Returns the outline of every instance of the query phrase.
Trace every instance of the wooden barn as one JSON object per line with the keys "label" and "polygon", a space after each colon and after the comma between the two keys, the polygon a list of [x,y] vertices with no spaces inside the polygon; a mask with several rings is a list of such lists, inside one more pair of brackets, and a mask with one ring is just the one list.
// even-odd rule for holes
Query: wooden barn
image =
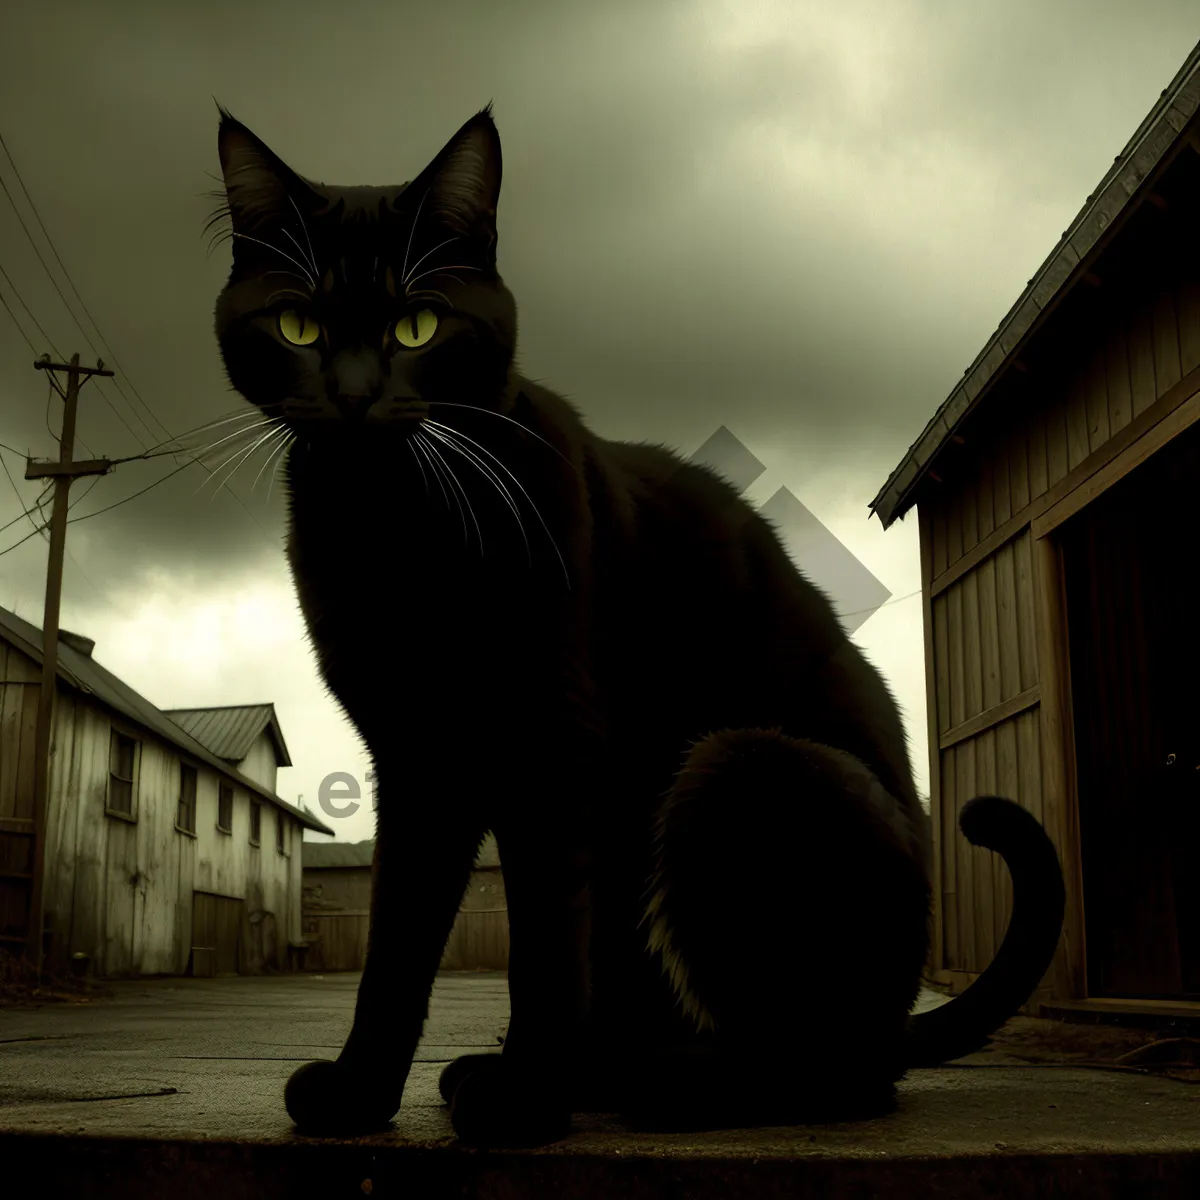
{"label": "wooden barn", "polygon": [[[188,710],[172,719],[95,661],[92,640],[63,630],[60,641],[50,769],[45,863],[46,963],[53,970],[78,961],[100,976],[215,974],[288,968],[301,934],[301,841],[305,828],[331,835],[331,829],[275,794],[275,768],[289,759],[271,704],[236,710]],[[32,874],[34,752],[42,651],[42,630],[0,608],[0,946],[19,951],[27,941]]]}
{"label": "wooden barn", "polygon": [[1055,963],[1031,1005],[1104,1012],[1200,1011],[1200,727],[1200,633],[1189,581],[1199,537],[1191,503],[1200,467],[1200,54],[1197,46],[990,339],[870,505],[886,527],[916,505],[921,549],[936,909],[930,978],[956,992],[965,988],[995,955],[1012,906],[1008,877],[998,856],[970,846],[956,827],[960,806],[976,794],[997,792],[1017,799],[1041,819],[1057,846],[1067,881],[1067,920]]}
{"label": "wooden barn", "polygon": [[[369,926],[370,880],[374,841],[352,843],[304,842],[303,851],[304,938],[307,943],[306,968],[319,971],[361,970],[365,960],[367,932]],[[440,970],[507,970],[509,942],[505,890],[495,839],[490,833],[480,850],[442,959]]]}

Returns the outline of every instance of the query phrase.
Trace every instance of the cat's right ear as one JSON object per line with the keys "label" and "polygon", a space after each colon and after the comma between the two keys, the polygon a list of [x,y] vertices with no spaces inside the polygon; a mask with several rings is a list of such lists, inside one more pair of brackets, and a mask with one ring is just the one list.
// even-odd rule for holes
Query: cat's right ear
{"label": "cat's right ear", "polygon": [[304,203],[307,207],[315,197],[309,185],[297,175],[254,134],[224,109],[220,109],[221,115],[218,145],[230,217],[235,233],[248,234],[289,217],[292,203]]}

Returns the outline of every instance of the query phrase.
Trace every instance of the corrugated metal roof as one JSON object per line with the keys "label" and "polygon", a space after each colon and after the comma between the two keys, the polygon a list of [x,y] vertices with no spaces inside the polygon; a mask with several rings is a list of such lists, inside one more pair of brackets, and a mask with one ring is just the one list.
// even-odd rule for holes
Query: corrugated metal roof
{"label": "corrugated metal roof", "polygon": [[916,489],[930,464],[995,378],[1041,322],[1042,313],[1083,273],[1082,260],[1123,211],[1150,172],[1188,133],[1200,103],[1200,47],[1198,43],[1055,247],[964,376],[893,471],[869,507],[880,519],[885,529],[912,506]]}
{"label": "corrugated metal roof", "polygon": [[[270,790],[244,776],[209,750],[156,707],[102,666],[90,655],[82,653],[72,644],[73,639],[59,641],[57,671],[59,678],[77,691],[94,696],[97,700],[243,787],[267,800],[294,817],[307,828],[332,835],[334,831],[309,813],[289,803]],[[4,608],[0,608],[0,637],[10,642],[40,665],[42,661],[42,630]]]}
{"label": "corrugated metal roof", "polygon": [[[303,867],[321,869],[371,867],[375,841],[371,839],[354,843],[304,841],[303,846]],[[496,867],[500,865],[497,845],[493,834],[489,833],[482,844],[475,863],[476,868]]]}
{"label": "corrugated metal roof", "polygon": [[218,757],[232,763],[237,763],[244,759],[260,734],[266,729],[274,745],[278,766],[292,766],[272,702],[264,704],[187,709],[163,710],[170,718]]}

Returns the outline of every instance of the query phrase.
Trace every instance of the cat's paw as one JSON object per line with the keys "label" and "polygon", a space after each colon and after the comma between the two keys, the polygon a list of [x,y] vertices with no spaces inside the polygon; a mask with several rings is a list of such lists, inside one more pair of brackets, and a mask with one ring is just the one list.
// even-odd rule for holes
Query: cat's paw
{"label": "cat's paw", "polygon": [[285,1106],[299,1133],[322,1136],[353,1136],[387,1128],[400,1105],[399,1100],[384,1096],[367,1082],[337,1062],[327,1060],[305,1063],[291,1075],[285,1087]]}
{"label": "cat's paw", "polygon": [[450,1107],[452,1125],[460,1140],[471,1145],[531,1147],[549,1144],[567,1136],[571,1129],[571,1107],[565,1087],[498,1058],[497,1065],[488,1064],[466,1073],[453,1092]]}

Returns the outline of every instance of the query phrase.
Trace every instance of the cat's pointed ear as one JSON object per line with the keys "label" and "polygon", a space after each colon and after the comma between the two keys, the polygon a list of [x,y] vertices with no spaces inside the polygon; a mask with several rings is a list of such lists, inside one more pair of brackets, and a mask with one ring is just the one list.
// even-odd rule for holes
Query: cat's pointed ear
{"label": "cat's pointed ear", "polygon": [[292,203],[303,203],[310,208],[315,196],[313,190],[257,137],[222,108],[218,145],[230,217],[235,233],[247,233],[289,216]]}
{"label": "cat's pointed ear", "polygon": [[429,193],[424,209],[452,233],[493,246],[496,240],[496,212],[502,177],[502,161],[500,139],[492,117],[490,104],[464,124],[412,185],[422,193]]}

